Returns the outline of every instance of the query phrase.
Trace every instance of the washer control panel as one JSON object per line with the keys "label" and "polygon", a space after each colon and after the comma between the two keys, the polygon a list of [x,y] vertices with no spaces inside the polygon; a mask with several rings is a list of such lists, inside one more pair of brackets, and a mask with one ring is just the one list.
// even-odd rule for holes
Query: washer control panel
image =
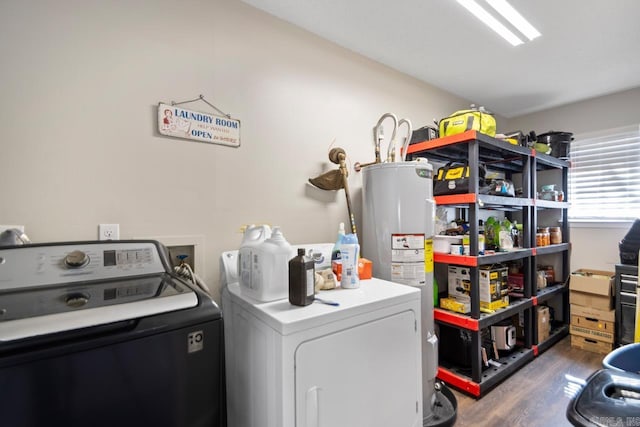
{"label": "washer control panel", "polygon": [[[102,241],[18,246],[0,249],[0,291],[15,289],[48,286],[94,280],[124,278],[167,272],[166,261],[161,253],[162,246],[156,241]],[[82,304],[82,299],[72,299],[68,304]]]}

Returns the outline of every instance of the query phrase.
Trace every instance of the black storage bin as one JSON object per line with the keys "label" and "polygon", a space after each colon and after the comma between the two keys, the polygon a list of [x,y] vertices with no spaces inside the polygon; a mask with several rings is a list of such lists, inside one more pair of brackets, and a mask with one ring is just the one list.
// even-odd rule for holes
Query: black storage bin
{"label": "black storage bin", "polygon": [[439,359],[456,365],[462,368],[471,368],[471,332],[467,330],[440,324],[439,327]]}
{"label": "black storage bin", "polygon": [[413,131],[412,136],[410,141],[410,145],[413,144],[438,138],[438,130],[435,126],[427,125]]}
{"label": "black storage bin", "polygon": [[551,155],[564,160],[569,160],[570,156],[570,144],[573,139],[573,133],[569,132],[563,132],[551,131],[537,136],[537,142],[547,144],[552,148]]}
{"label": "black storage bin", "polygon": [[[439,332],[438,336],[439,342],[438,346],[439,352],[439,360],[445,364],[450,364],[464,371],[471,371],[473,362],[472,355],[472,337],[473,331],[443,324],[439,324]],[[491,341],[489,328],[481,329],[481,351],[483,348],[489,359],[494,359],[499,356]],[[488,369],[489,365],[482,363],[482,370]]]}
{"label": "black storage bin", "polygon": [[636,219],[625,236],[619,243],[620,263],[627,265],[638,265],[638,254],[640,250],[640,219]]}

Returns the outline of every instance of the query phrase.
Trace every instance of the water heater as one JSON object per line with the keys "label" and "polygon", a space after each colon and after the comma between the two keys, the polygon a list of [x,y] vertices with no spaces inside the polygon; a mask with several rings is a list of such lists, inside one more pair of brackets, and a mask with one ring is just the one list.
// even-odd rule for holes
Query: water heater
{"label": "water heater", "polygon": [[[373,276],[383,279],[414,286],[432,285],[432,247],[425,247],[425,242],[430,245],[434,234],[435,204],[433,200],[432,166],[425,158],[410,162],[380,163],[363,167],[363,198],[362,255],[373,262]],[[425,249],[431,262],[425,268]]]}
{"label": "water heater", "polygon": [[373,164],[363,168],[363,191],[362,256],[372,261],[374,277],[421,288],[422,323],[421,327],[423,338],[422,343],[423,415],[425,425],[430,425],[429,420],[434,418],[435,396],[435,380],[437,373],[437,340],[434,330],[433,303],[433,243],[435,215],[435,203],[433,199],[433,167],[425,158],[409,162],[393,162]]}

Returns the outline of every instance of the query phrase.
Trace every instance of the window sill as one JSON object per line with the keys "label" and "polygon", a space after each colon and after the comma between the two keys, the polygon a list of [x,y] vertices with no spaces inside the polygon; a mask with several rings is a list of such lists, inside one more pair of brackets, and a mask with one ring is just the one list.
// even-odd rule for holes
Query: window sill
{"label": "window sill", "polygon": [[569,228],[590,228],[621,229],[629,229],[635,220],[569,220]]}

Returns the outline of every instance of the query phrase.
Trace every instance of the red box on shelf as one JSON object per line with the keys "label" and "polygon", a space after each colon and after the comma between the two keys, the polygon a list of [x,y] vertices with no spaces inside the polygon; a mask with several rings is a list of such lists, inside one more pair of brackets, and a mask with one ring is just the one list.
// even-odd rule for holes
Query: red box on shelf
{"label": "red box on shelf", "polygon": [[507,279],[508,285],[510,289],[516,290],[520,290],[524,289],[524,274],[520,273],[515,273],[511,274],[508,274]]}

